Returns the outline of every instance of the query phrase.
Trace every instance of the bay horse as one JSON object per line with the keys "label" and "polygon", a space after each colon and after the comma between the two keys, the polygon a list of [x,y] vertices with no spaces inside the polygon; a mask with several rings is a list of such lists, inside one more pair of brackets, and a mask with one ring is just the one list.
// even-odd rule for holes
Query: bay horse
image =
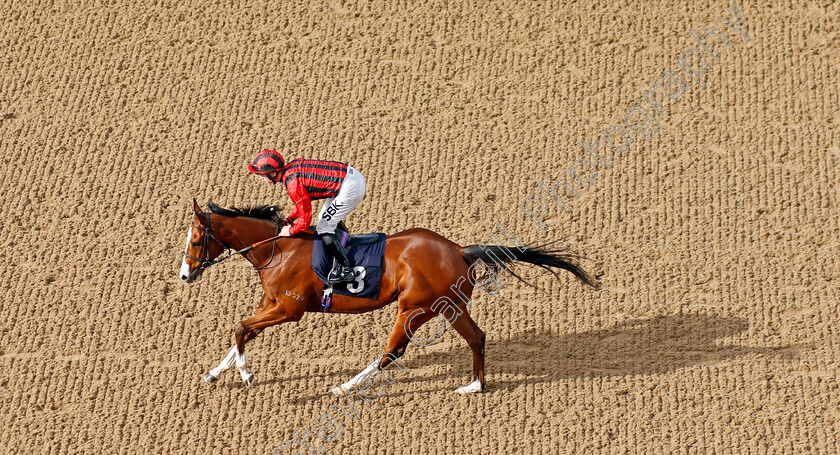
{"label": "bay horse", "polygon": [[[574,254],[566,250],[549,249],[545,246],[513,247],[477,245],[462,247],[431,230],[414,228],[386,237],[380,287],[376,300],[334,294],[329,312],[355,314],[377,310],[397,300],[399,308],[396,322],[384,353],[354,378],[332,389],[333,394],[343,396],[402,356],[420,326],[438,315],[465,339],[473,355],[473,382],[456,390],[461,394],[485,391],[484,355],[485,334],[470,317],[467,308],[475,286],[485,287],[488,274],[496,274],[502,266],[521,280],[505,263],[517,261],[533,264],[557,274],[553,269],[568,270],[584,284],[597,288],[598,282],[576,263]],[[291,237],[279,237],[274,206],[267,206],[239,209],[224,209],[209,201],[207,213],[193,200],[194,216],[188,232],[180,276],[187,284],[198,281],[206,268],[232,256],[231,250],[245,257],[258,271],[264,293],[253,316],[240,322],[235,330],[235,343],[220,364],[204,376],[205,383],[212,383],[235,362],[246,385],[251,386],[255,377],[246,364],[245,345],[267,327],[301,319],[306,312],[319,312],[324,284],[310,267],[315,236],[313,228]],[[477,267],[481,265],[483,278],[478,279]],[[228,256],[217,259],[226,250]]]}

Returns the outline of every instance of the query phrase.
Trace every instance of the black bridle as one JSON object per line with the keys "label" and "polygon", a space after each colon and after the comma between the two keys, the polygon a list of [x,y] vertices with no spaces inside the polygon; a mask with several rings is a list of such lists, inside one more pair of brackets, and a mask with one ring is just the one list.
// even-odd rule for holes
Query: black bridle
{"label": "black bridle", "polygon": [[[276,240],[279,236],[275,235],[275,237],[253,244],[239,250],[235,250],[223,242],[218,239],[212,234],[210,222],[210,213],[199,213],[199,215],[206,215],[206,227],[197,226],[194,222],[190,225],[199,230],[204,231],[204,236],[202,242],[202,253],[200,258],[191,256],[185,249],[184,256],[200,263],[200,267],[196,271],[201,271],[226,260],[236,255],[243,254],[251,250],[256,246],[271,240]],[[214,260],[210,260],[209,243],[209,239],[211,239],[221,246],[227,254]],[[275,257],[277,245],[276,241],[272,243],[272,253],[270,258],[265,265],[258,267],[254,266],[255,270],[265,270]],[[280,226],[278,224],[275,234],[279,233]]]}
{"label": "black bridle", "polygon": [[[200,263],[200,268],[197,270],[202,270],[227,259],[232,256],[230,247],[216,238],[211,232],[210,217],[210,213],[203,213],[206,217],[206,227],[204,227],[197,225],[193,221],[192,227],[205,232],[202,242],[202,253],[200,258],[191,256],[185,249],[184,256]],[[229,254],[222,258],[214,260],[210,260],[209,245],[209,239],[211,239],[220,245]]]}

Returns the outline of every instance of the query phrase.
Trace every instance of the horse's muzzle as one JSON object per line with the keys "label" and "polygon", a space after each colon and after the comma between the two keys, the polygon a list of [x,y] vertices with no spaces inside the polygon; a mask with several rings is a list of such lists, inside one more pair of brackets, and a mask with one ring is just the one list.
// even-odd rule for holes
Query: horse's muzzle
{"label": "horse's muzzle", "polygon": [[186,283],[192,283],[200,280],[202,275],[202,270],[200,268],[190,272],[181,272],[180,276],[182,280]]}

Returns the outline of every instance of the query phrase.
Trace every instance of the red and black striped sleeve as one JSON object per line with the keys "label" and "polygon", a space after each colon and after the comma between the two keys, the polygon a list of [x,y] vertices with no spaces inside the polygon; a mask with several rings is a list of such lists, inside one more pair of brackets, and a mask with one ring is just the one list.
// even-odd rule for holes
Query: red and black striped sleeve
{"label": "red and black striped sleeve", "polygon": [[290,214],[290,218],[297,220],[289,231],[289,235],[294,235],[305,230],[310,226],[312,218],[312,203],[306,188],[297,181],[293,179],[287,183],[286,188],[295,206],[291,214],[296,216],[293,218]]}

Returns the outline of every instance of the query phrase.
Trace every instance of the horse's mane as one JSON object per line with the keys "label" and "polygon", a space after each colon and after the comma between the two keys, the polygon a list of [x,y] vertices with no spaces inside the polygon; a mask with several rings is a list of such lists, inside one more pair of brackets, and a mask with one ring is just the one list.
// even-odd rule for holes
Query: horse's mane
{"label": "horse's mane", "polygon": [[268,205],[261,205],[250,207],[241,207],[243,208],[234,207],[227,209],[219,206],[211,201],[209,201],[207,205],[211,213],[231,217],[249,217],[266,220],[274,221],[274,217],[275,211],[280,211],[279,207]]}

